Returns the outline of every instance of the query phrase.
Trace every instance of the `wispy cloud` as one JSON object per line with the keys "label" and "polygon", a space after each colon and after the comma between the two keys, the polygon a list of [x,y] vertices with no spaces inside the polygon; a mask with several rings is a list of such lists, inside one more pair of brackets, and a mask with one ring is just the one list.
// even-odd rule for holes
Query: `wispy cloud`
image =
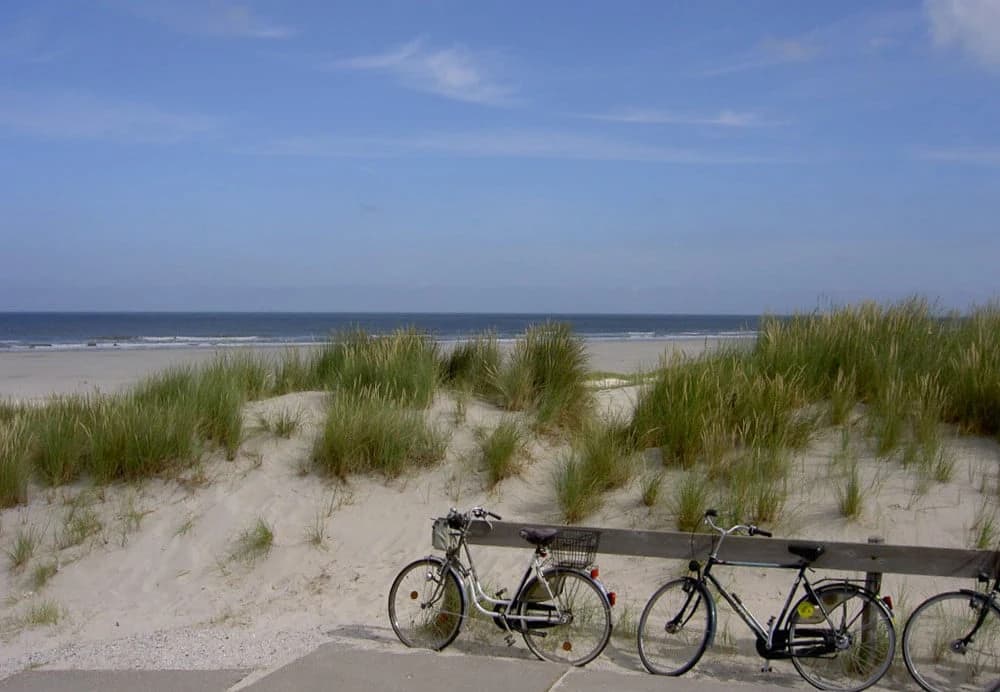
{"label": "wispy cloud", "polygon": [[815,38],[810,36],[803,36],[794,38],[767,38],[761,41],[752,49],[734,58],[728,63],[711,68],[702,73],[706,76],[716,76],[787,64],[808,62],[820,55],[822,48]]}
{"label": "wispy cloud", "polygon": [[793,159],[787,158],[656,146],[610,138],[562,132],[513,130],[454,133],[433,133],[409,137],[395,138],[319,136],[286,138],[248,149],[246,153],[267,155],[370,159],[426,155],[477,158],[507,158],[638,162],[686,164],[794,163]]}
{"label": "wispy cloud", "polygon": [[155,143],[170,143],[190,139],[210,132],[219,126],[218,119],[202,115],[167,111],[146,104],[106,99],[81,91],[56,91],[34,92],[0,91],[0,132],[6,131],[16,135],[53,139],[100,140]]}
{"label": "wispy cloud", "polygon": [[285,39],[295,35],[296,30],[288,26],[272,22],[260,16],[248,4],[221,0],[211,0],[207,2],[199,0],[113,0],[113,5],[142,18],[153,21],[178,32],[190,35],[264,39]]}
{"label": "wispy cloud", "polygon": [[956,45],[986,66],[1000,69],[1000,3],[995,0],[927,0],[925,5],[933,38],[936,44],[944,46]]}
{"label": "wispy cloud", "polygon": [[489,105],[510,105],[514,100],[514,89],[498,82],[478,58],[466,50],[458,47],[435,49],[424,46],[424,42],[418,39],[407,43],[384,53],[337,60],[330,65],[334,69],[380,72],[394,77],[408,88],[460,101]]}
{"label": "wispy cloud", "polygon": [[[821,59],[834,59],[890,50],[900,43],[899,38],[912,32],[923,21],[918,8],[899,10],[866,10],[850,14],[796,35],[764,38],[747,50],[724,59],[720,63],[701,72],[701,76],[720,76],[752,70],[788,65],[804,64]],[[980,0],[987,3],[993,0]]]}
{"label": "wispy cloud", "polygon": [[916,152],[916,157],[923,160],[957,164],[1000,166],[1000,147],[955,147],[953,148],[930,148],[922,149]]}
{"label": "wispy cloud", "polygon": [[724,110],[712,115],[699,115],[683,114],[672,111],[649,109],[624,109],[601,114],[589,114],[582,116],[590,119],[611,122],[635,124],[668,125],[691,125],[730,128],[745,128],[773,126],[783,124],[782,122],[763,119],[756,113]]}

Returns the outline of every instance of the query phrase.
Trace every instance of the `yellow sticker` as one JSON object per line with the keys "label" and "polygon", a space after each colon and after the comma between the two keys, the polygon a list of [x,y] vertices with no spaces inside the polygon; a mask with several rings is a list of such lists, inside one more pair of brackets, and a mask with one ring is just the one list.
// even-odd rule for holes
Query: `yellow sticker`
{"label": "yellow sticker", "polygon": [[805,601],[797,605],[797,611],[800,617],[805,618],[810,618],[814,615],[815,609],[812,603]]}

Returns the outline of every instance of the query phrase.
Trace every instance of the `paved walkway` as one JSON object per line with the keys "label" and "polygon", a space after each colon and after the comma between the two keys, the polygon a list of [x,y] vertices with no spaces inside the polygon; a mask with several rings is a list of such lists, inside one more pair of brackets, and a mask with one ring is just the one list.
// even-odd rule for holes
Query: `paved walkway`
{"label": "paved walkway", "polygon": [[308,655],[269,673],[234,670],[212,671],[80,671],[40,670],[23,672],[0,683],[0,692],[319,692],[358,690],[362,692],[438,692],[442,690],[474,690],[478,692],[503,692],[515,688],[523,692],[596,692],[606,690],[645,692],[667,692],[685,690],[700,692],[763,692],[773,687],[703,681],[687,678],[667,678],[650,675],[568,668],[538,661],[418,651],[391,651],[350,648],[339,641],[322,646]]}

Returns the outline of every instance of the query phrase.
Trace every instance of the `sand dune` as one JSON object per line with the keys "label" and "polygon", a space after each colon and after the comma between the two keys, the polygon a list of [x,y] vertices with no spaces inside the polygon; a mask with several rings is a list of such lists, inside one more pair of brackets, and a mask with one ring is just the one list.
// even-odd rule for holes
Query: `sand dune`
{"label": "sand dune", "polygon": [[[451,394],[439,394],[426,415],[452,432],[446,459],[440,466],[387,481],[380,477],[355,478],[345,484],[329,482],[303,470],[323,414],[327,394],[309,391],[252,403],[244,411],[248,427],[282,409],[300,411],[304,425],[288,440],[259,429],[251,434],[232,463],[214,456],[180,482],[156,481],[97,489],[81,485],[33,493],[30,505],[2,511],[0,546],[10,549],[18,532],[32,528],[43,538],[35,555],[22,570],[0,569],[1,676],[33,664],[84,667],[264,667],[306,651],[329,637],[348,637],[366,646],[397,646],[386,618],[386,596],[394,575],[407,561],[430,552],[430,522],[449,508],[484,505],[511,520],[559,523],[551,475],[568,448],[556,438],[534,438],[524,472],[488,491],[476,452],[475,431],[495,426],[505,413],[481,401],[469,401],[462,419]],[[987,439],[950,437],[947,445],[957,461],[953,481],[920,489],[914,476],[862,449],[859,463],[870,498],[859,521],[840,518],[829,477],[829,460],[839,446],[838,433],[820,434],[806,451],[795,456],[791,495],[783,521],[772,527],[776,535],[859,541],[876,534],[893,543],[966,547],[980,502],[982,478],[995,478],[1000,464],[1000,446]],[[615,612],[617,632],[610,649],[592,666],[641,670],[634,644],[634,622],[655,586],[684,567],[671,561],[602,556],[602,577],[620,596]],[[719,640],[697,669],[697,675],[802,685],[789,665],[775,664],[776,673],[763,676],[744,627],[728,618],[723,605]],[[672,529],[671,495],[678,476],[672,472],[664,480],[663,499],[651,510],[640,504],[638,480],[609,495],[602,509],[584,523],[619,528]],[[775,614],[793,575],[752,569],[730,570],[727,579],[756,613]],[[528,552],[507,549],[477,549],[478,567],[490,585],[514,587]],[[913,608],[926,593],[956,586],[951,581],[886,576],[885,590],[904,608]],[[261,517],[274,529],[271,553],[249,564],[233,558],[236,540]],[[60,549],[70,512],[93,512],[101,528],[77,546]],[[506,649],[498,632],[470,632],[460,635],[457,648],[525,656],[523,646]],[[597,391],[598,409],[608,415],[627,412],[636,400],[636,387],[618,387]],[[59,624],[38,627],[23,624],[29,609],[48,602],[60,610]],[[51,562],[59,571],[41,588],[32,585],[33,570]],[[101,383],[110,389],[134,376],[135,370]],[[618,364],[635,355],[610,355]]]}

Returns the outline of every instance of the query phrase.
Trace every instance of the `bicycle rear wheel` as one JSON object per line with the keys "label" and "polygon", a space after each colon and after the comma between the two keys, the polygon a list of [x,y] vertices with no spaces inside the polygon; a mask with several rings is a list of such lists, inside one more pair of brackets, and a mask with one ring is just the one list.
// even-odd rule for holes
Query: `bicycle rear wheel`
{"label": "bicycle rear wheel", "polygon": [[395,633],[404,644],[410,647],[440,650],[450,644],[456,637],[465,616],[466,604],[464,589],[454,571],[440,558],[429,557],[415,561],[403,568],[394,581],[389,594],[388,607],[390,622]]}
{"label": "bicycle rear wheel", "polygon": [[612,629],[610,606],[606,595],[591,578],[573,569],[555,567],[542,572],[544,584],[534,577],[530,580],[517,597],[519,615],[539,618],[539,622],[511,621],[511,627],[522,632],[526,645],[539,658],[568,665],[583,666],[601,654],[609,641]]}
{"label": "bicycle rear wheel", "polygon": [[823,611],[811,596],[804,596],[795,606],[789,619],[789,645],[792,652],[792,663],[805,680],[819,689],[857,692],[875,684],[889,670],[895,650],[896,638],[890,611],[880,599],[851,584],[834,584],[815,590],[829,618],[823,618]]}
{"label": "bicycle rear wheel", "polygon": [[638,629],[638,651],[644,667],[653,674],[679,676],[691,669],[699,660],[711,642],[714,634],[716,614],[714,602],[711,596],[701,583],[689,577],[683,577],[668,582],[659,588],[648,601],[641,616]]}
{"label": "bicycle rear wheel", "polygon": [[[1000,681],[1000,610],[986,595],[970,591],[956,591],[935,595],[920,605],[907,622],[903,635],[903,650],[906,666],[913,678],[926,690],[933,692],[981,690],[993,690]],[[982,625],[976,629],[980,616],[984,614],[983,609],[987,609]]]}

